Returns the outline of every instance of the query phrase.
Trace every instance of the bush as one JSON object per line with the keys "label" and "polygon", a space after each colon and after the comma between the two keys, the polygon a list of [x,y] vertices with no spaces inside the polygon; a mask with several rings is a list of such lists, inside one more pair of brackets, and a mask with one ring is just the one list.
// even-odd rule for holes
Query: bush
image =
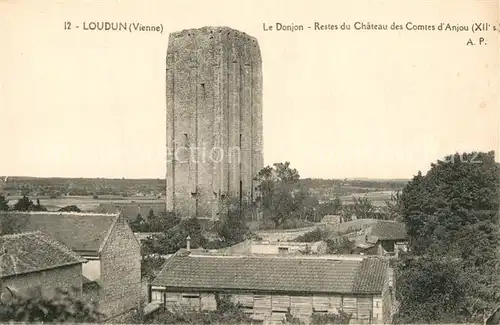
{"label": "bush", "polygon": [[178,324],[251,324],[251,320],[249,316],[243,312],[241,305],[232,303],[229,295],[220,295],[216,294],[215,299],[216,299],[217,307],[215,311],[188,311],[180,310],[174,311],[164,310],[154,314],[155,316],[147,317],[145,321],[147,323]]}
{"label": "bush", "polygon": [[304,234],[299,236],[292,240],[292,241],[297,242],[316,242],[328,239],[329,235],[329,232],[325,230],[318,227],[315,229]]}
{"label": "bush", "polygon": [[70,205],[59,209],[58,211],[61,212],[81,212],[81,208],[80,210],[76,205]]}
{"label": "bush", "polygon": [[156,276],[158,271],[160,271],[166,260],[163,257],[159,256],[146,256],[142,258],[141,267],[141,276],[142,278],[147,280],[148,282],[153,280]]}
{"label": "bush", "polygon": [[86,322],[99,322],[104,319],[104,314],[98,312],[96,304],[81,300],[77,297],[76,292],[67,292],[57,289],[53,297],[44,296],[39,288],[31,290],[27,295],[21,295],[13,292],[9,299],[5,299],[0,304],[0,322],[75,322],[79,323]]}
{"label": "bush", "polygon": [[314,312],[311,316],[311,325],[328,324],[349,324],[352,315],[342,311],[340,311],[339,314],[327,313],[320,313]]}

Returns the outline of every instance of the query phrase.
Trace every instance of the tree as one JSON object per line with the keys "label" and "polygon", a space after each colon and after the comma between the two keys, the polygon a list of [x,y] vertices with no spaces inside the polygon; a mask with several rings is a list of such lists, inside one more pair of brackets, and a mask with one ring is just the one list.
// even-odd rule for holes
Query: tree
{"label": "tree", "polygon": [[336,196],[334,200],[331,200],[319,205],[321,206],[319,207],[320,211],[321,212],[319,212],[321,216],[330,215],[338,215],[342,213],[342,209],[343,205],[342,202],[338,196]]}
{"label": "tree", "polygon": [[22,198],[17,201],[13,207],[13,210],[20,211],[28,211],[29,209],[33,204],[33,203],[28,197],[24,195]]}
{"label": "tree", "polygon": [[202,234],[202,229],[199,222],[196,218],[184,219],[177,225],[160,234],[156,234],[144,240],[142,246],[144,255],[157,254],[163,255],[168,254],[172,254],[176,252],[181,248],[186,247],[186,239],[189,235],[191,238],[191,248],[196,248],[203,247],[206,241]]}
{"label": "tree", "polygon": [[352,254],[356,246],[354,242],[350,241],[347,237],[342,237],[338,239],[330,239],[326,240],[326,242],[328,250],[328,254]]}
{"label": "tree", "polygon": [[300,189],[300,177],[297,170],[290,168],[290,162],[277,163],[272,166],[268,166],[259,171],[255,179],[259,185],[257,186],[265,216],[271,220],[276,228],[283,224],[286,220],[299,215],[303,207],[301,202],[304,198],[299,194],[303,193]]}
{"label": "tree", "polygon": [[230,246],[245,240],[245,236],[249,233],[249,229],[246,223],[247,209],[251,208],[239,204],[238,200],[234,199],[226,199],[226,202],[222,203],[228,207],[226,208],[222,209],[223,213],[220,221],[215,224],[215,229],[219,237],[223,243],[221,246]]}
{"label": "tree", "polygon": [[370,200],[366,196],[360,197],[353,197],[353,202],[352,211],[355,216],[359,219],[366,219],[373,218],[375,214],[375,208]]}
{"label": "tree", "polygon": [[35,205],[32,200],[31,200],[26,196],[24,196],[16,202],[13,208],[13,210],[18,211],[47,211],[47,209],[41,205],[39,200],[38,198]]}
{"label": "tree", "polygon": [[397,190],[399,191],[393,192],[392,191],[391,196],[390,200],[386,200],[384,209],[385,219],[399,221],[397,222],[401,222],[403,205],[401,197],[401,191]]}
{"label": "tree", "polygon": [[164,258],[160,256],[145,256],[142,258],[141,265],[141,277],[149,282],[153,280],[161,269],[165,262],[165,258]]}
{"label": "tree", "polygon": [[490,313],[500,302],[500,284],[498,272],[498,256],[500,249],[499,217],[500,199],[500,169],[494,159],[494,153],[473,153],[450,155],[443,161],[432,164],[428,173],[424,177],[420,172],[405,187],[401,195],[401,214],[409,235],[408,253],[403,255],[397,267],[397,294],[401,304],[398,315],[399,322],[434,322],[482,322],[484,314]]}
{"label": "tree", "polygon": [[61,212],[81,212],[81,208],[80,210],[76,205],[70,205],[59,209],[58,211]]}
{"label": "tree", "polygon": [[39,288],[31,290],[27,295],[22,295],[15,293],[11,293],[10,299],[4,299],[0,304],[0,322],[61,322],[92,323],[102,321],[105,316],[98,311],[96,304],[87,302],[78,298],[74,292],[65,292],[57,289],[53,297],[44,296]]}
{"label": "tree", "polygon": [[343,205],[340,213],[343,221],[348,221],[352,220],[353,216],[355,215],[354,206],[353,204],[347,204]]}
{"label": "tree", "polygon": [[0,195],[0,211],[7,211],[9,210],[8,201],[5,197],[4,195]]}

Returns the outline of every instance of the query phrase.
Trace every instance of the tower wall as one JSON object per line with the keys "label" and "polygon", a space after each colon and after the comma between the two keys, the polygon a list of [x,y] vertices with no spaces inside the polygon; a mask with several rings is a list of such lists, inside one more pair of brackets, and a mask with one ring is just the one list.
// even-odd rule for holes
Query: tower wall
{"label": "tower wall", "polygon": [[167,211],[176,211],[184,217],[196,216],[202,218],[209,217],[216,218],[221,208],[220,200],[224,197],[247,200],[253,200],[254,186],[253,176],[263,167],[262,140],[262,67],[260,50],[256,39],[241,32],[225,27],[205,27],[198,29],[192,29],[170,34],[166,62],[167,148],[166,201]]}

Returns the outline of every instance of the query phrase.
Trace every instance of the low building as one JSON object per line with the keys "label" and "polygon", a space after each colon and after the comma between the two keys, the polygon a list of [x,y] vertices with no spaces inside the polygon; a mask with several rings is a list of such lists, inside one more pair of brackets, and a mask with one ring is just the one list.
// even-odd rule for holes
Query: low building
{"label": "low building", "polygon": [[31,232],[0,236],[0,283],[2,287],[0,291],[3,295],[15,292],[26,293],[31,289],[40,288],[43,294],[50,296],[55,293],[55,289],[72,290],[78,295],[82,294],[83,279],[82,274],[82,265],[87,261],[67,247],[41,232]]}
{"label": "low building", "polygon": [[375,257],[364,257],[359,255],[339,256],[248,256],[196,254],[187,250],[181,250],[171,257],[152,284],[150,290],[150,301],[162,304],[168,309],[175,310],[179,309],[212,310],[216,309],[216,295],[229,295],[233,301],[241,303],[245,311],[256,321],[271,322],[283,320],[288,310],[294,316],[307,323],[313,313],[337,313],[341,310],[352,315],[351,324],[390,323],[391,297],[388,286],[388,265],[386,260]]}
{"label": "low building", "polygon": [[374,253],[380,256],[395,256],[397,257],[399,250],[406,250],[407,236],[406,227],[404,223],[392,221],[383,221],[381,220],[370,227],[366,237],[366,244],[373,246],[369,248],[370,254]]}
{"label": "low building", "polygon": [[80,213],[72,212],[8,212],[10,220],[16,220],[15,231],[40,231],[54,238],[71,249],[71,250],[88,261],[83,265],[84,287],[85,293],[99,302],[100,309],[110,317],[124,313],[136,307],[140,301],[146,299],[141,281],[141,259],[140,244],[130,228],[125,218],[119,214]]}

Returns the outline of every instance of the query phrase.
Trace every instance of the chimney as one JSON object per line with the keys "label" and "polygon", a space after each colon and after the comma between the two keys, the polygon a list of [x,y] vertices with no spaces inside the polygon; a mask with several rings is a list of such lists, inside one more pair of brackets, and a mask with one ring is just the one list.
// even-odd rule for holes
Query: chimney
{"label": "chimney", "polygon": [[186,250],[189,251],[190,251],[191,236],[190,238],[189,234],[186,239]]}

